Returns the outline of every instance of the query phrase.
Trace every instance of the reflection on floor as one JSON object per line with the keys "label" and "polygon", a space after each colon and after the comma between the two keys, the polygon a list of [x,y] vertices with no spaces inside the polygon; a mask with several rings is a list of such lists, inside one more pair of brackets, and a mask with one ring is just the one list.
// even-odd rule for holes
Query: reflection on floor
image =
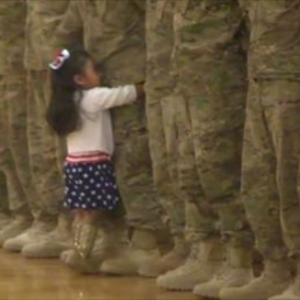
{"label": "reflection on floor", "polygon": [[154,280],[135,277],[123,277],[83,276],[78,275],[64,266],[59,260],[30,260],[22,258],[20,255],[7,253],[2,250],[0,252],[0,299],[15,300],[35,299],[42,300],[54,299],[63,300],[67,299],[69,300],[78,299],[87,300],[91,299],[104,300],[189,300],[193,300],[198,299],[190,293],[171,293],[157,288]]}

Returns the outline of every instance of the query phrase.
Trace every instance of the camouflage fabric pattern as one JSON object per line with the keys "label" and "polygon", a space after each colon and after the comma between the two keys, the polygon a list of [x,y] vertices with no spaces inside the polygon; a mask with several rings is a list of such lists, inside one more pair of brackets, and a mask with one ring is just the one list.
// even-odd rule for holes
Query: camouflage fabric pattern
{"label": "camouflage fabric pattern", "polygon": [[4,196],[7,195],[8,206],[13,213],[17,213],[30,214],[29,209],[28,201],[31,195],[30,190],[30,184],[28,180],[30,177],[28,168],[26,169],[28,162],[28,156],[26,136],[26,120],[25,116],[26,106],[26,102],[25,98],[26,94],[25,72],[23,67],[25,22],[26,14],[26,2],[21,0],[15,1],[1,1],[0,6],[0,58],[1,94],[1,160],[1,168],[5,176],[4,180],[6,184],[0,185],[7,190],[0,194]]}
{"label": "camouflage fabric pattern", "polygon": [[40,196],[38,204],[40,211],[48,215],[57,216],[64,197],[64,185],[59,166],[58,165],[55,138],[54,134],[50,131],[45,119],[45,114],[50,93],[49,76],[49,70],[43,71],[28,71],[27,78],[28,82],[27,109],[27,134],[29,149],[29,153],[30,173],[34,184]]}
{"label": "camouflage fabric pattern", "polygon": [[173,235],[184,235],[185,219],[184,199],[180,195],[178,185],[177,163],[178,157],[176,150],[176,129],[173,91],[175,86],[172,76],[170,75],[171,63],[171,55],[173,47],[173,15],[175,2],[167,0],[159,1],[154,1],[148,0],[146,10],[146,29],[147,59],[146,92],[147,96],[146,103],[147,121],[149,136],[149,141],[151,157],[153,169],[153,176],[160,202],[164,208]]}
{"label": "camouflage fabric pattern", "polygon": [[299,32],[299,25],[294,21],[299,19],[300,13],[299,1],[274,1],[264,0],[262,1],[248,1],[246,8],[249,14],[251,32],[249,54],[249,89],[247,111],[247,117],[243,161],[243,195],[250,223],[255,233],[257,246],[260,251],[266,259],[279,259],[285,257],[287,253],[287,246],[292,255],[299,255],[300,243],[299,216],[299,151],[300,142],[299,138],[300,128],[298,120],[300,109],[299,98],[300,94],[299,67],[300,43],[298,38]]}
{"label": "camouflage fabric pattern", "polygon": [[4,191],[4,195],[8,195],[9,202],[8,205],[9,209],[14,213],[19,213],[17,212],[23,211],[23,213],[28,213],[28,206],[25,193],[18,175],[16,165],[12,153],[10,146],[9,139],[9,134],[8,134],[10,125],[9,123],[8,100],[6,96],[6,91],[3,78],[1,75],[0,84],[0,93],[1,119],[0,127],[2,132],[0,142],[0,168],[5,176],[6,186],[7,192]]}
{"label": "camouflage fabric pattern", "polygon": [[[17,72],[12,72],[3,78],[4,98],[7,104],[7,111],[8,125],[7,132],[9,140],[9,145],[16,168],[19,179],[24,191],[25,195],[22,199],[23,204],[25,201],[30,208],[33,215],[37,216],[38,212],[37,207],[40,197],[34,184],[31,177],[29,161],[29,152],[27,138],[27,112],[26,97],[27,89],[25,72],[17,74],[13,74]],[[14,206],[18,206],[17,202]]]}
{"label": "camouflage fabric pattern", "polygon": [[[103,0],[99,1],[71,1],[67,12],[56,33],[56,45],[67,46],[79,45],[83,43],[88,52],[103,64],[104,75],[109,85],[113,86],[144,81],[145,75],[145,60],[146,56],[145,45],[145,5],[144,1],[127,0],[121,1]],[[129,107],[118,108],[112,111],[115,138],[116,142],[115,163],[118,182],[127,212],[127,216],[130,226],[151,229],[161,229],[166,228],[161,220],[162,207],[158,203],[153,184],[151,168],[151,160],[149,152],[147,127],[144,107],[138,103]]]}
{"label": "camouflage fabric pattern", "polygon": [[149,135],[149,139],[155,184],[162,204],[168,217],[173,236],[184,235],[187,240],[192,243],[210,237],[215,234],[215,222],[214,218],[211,214],[205,215],[194,200],[190,202],[181,191],[179,185],[178,170],[179,158],[179,154],[177,150],[177,138],[176,107],[177,97],[174,92],[175,88],[175,81],[171,74],[172,53],[174,44],[173,35],[173,18],[176,1],[164,0],[166,1],[151,1],[149,0],[147,4],[147,21],[146,25],[147,31],[147,78],[146,82],[147,104],[147,115]]}
{"label": "camouflage fabric pattern", "polygon": [[57,26],[60,22],[68,6],[69,0],[47,1],[49,0],[41,1],[33,1],[27,0],[27,9],[26,32],[26,42],[24,63],[27,70],[44,70],[48,68],[49,61],[53,60],[53,46],[50,42]]}
{"label": "camouflage fabric pattern", "polygon": [[174,22],[175,30],[174,70],[177,87],[178,100],[176,104],[178,135],[180,185],[187,198],[191,201],[197,200],[197,206],[205,212],[210,212],[211,216],[217,215],[214,228],[221,226],[222,235],[229,240],[233,246],[252,245],[252,235],[247,223],[239,193],[240,189],[240,177],[243,129],[245,116],[244,116],[246,97],[246,61],[238,37],[242,28],[242,13],[237,1],[231,0],[216,1],[212,0],[183,0],[177,2]]}
{"label": "camouflage fabric pattern", "polygon": [[0,74],[3,75],[9,73],[13,70],[19,70],[23,63],[24,51],[24,28],[26,13],[26,0],[17,0],[15,1],[1,1],[0,6],[0,54],[1,52],[0,61]]}
{"label": "camouflage fabric pattern", "polygon": [[[294,80],[295,76],[299,76],[300,62],[299,57],[300,53],[299,48],[299,44],[295,42],[299,34],[297,26],[293,26],[298,19],[299,15],[299,2],[295,1],[277,0],[279,1],[265,0],[260,2],[250,1],[245,5],[248,11],[251,24],[251,36],[250,51],[249,55],[251,59],[251,63],[248,68],[254,72],[253,76],[257,77],[272,78],[276,78],[280,77],[285,79],[288,78]],[[287,18],[289,21],[285,22]]]}
{"label": "camouflage fabric pattern", "polygon": [[45,119],[45,115],[50,95],[50,81],[48,65],[53,58],[54,49],[52,43],[52,37],[68,6],[68,0],[53,1],[27,1],[27,11],[25,43],[25,56],[24,60],[27,73],[27,134],[29,149],[29,154],[30,170],[32,181],[36,188],[39,194],[38,207],[41,215],[46,215],[50,218],[56,218],[64,197],[63,189],[64,185],[62,174],[62,158],[65,154],[64,145],[54,135],[49,129]]}

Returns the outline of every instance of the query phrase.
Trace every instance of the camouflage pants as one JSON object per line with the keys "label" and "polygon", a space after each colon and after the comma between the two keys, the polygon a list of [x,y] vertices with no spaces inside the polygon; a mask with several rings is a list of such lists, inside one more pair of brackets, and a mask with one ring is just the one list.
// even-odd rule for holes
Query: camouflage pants
{"label": "camouflage pants", "polygon": [[155,86],[151,85],[152,80],[150,79],[151,75],[149,69],[148,73],[147,94],[147,114],[149,134],[149,140],[153,171],[153,177],[160,201],[163,207],[169,223],[171,231],[173,235],[183,235],[184,233],[185,222],[184,199],[180,196],[180,192],[178,187],[177,170],[177,160],[178,158],[176,148],[176,126],[174,118],[174,98],[170,88],[169,95],[155,88]]}
{"label": "camouflage pants", "polygon": [[[164,210],[164,214],[169,225],[173,236],[184,236],[185,218],[184,200],[180,195],[180,190],[178,186],[178,173],[177,171],[178,157],[176,141],[176,131],[175,112],[174,105],[175,101],[174,92],[174,84],[170,72],[170,59],[173,43],[172,21],[173,9],[170,5],[165,4],[158,7],[160,3],[167,2],[147,1],[147,31],[146,35],[148,48],[147,46],[146,105],[147,124],[149,135],[149,145],[152,164],[153,177],[159,200]],[[159,9],[164,11],[158,13]]]}
{"label": "camouflage pants", "polygon": [[[15,145],[12,136],[17,132],[18,143],[17,147],[19,152],[22,152],[23,161],[27,161],[29,157],[26,157],[26,133],[19,129],[25,126],[24,116],[17,112],[21,111],[24,113],[26,103],[21,101],[27,93],[24,93],[24,79],[22,76],[14,77],[9,74],[1,77],[0,87],[1,99],[0,103],[1,109],[0,127],[2,132],[0,142],[1,147],[0,160],[0,168],[4,175],[4,183],[0,185],[7,191],[1,191],[1,195],[8,195],[8,205],[10,210],[14,213],[20,213],[30,215],[25,186],[20,178],[22,166],[19,168],[19,162],[15,155]],[[18,94],[18,97],[12,97],[12,93]],[[17,111],[13,111],[11,106],[14,106]],[[24,174],[23,178],[28,177],[28,174]]]}
{"label": "camouflage pants", "polygon": [[[169,220],[170,228],[174,236],[178,236],[185,234],[186,239],[190,242],[195,242],[218,235],[216,231],[216,217],[209,207],[204,208],[201,204],[203,196],[200,192],[200,187],[197,181],[197,173],[193,173],[195,165],[194,157],[187,157],[185,152],[183,157],[182,152],[176,150],[178,147],[178,141],[177,132],[181,131],[177,127],[177,120],[176,116],[179,112],[177,106],[179,97],[173,94],[171,90],[169,96],[164,97],[161,91],[150,85],[151,80],[149,80],[147,86],[147,109],[151,155],[153,164],[154,179],[161,203]],[[190,169],[186,172],[193,177],[195,184],[194,189],[195,193],[193,197],[189,197],[185,192],[182,193],[178,182],[185,183],[186,168]],[[188,164],[184,164],[185,159],[189,159]],[[185,169],[181,166],[185,165]],[[194,149],[190,148],[191,152]]]}
{"label": "camouflage pants", "polygon": [[[238,41],[229,41],[232,37],[224,32],[228,21],[226,17],[228,10],[223,4],[230,5],[226,2],[220,4],[220,8],[215,8],[206,18],[200,19],[202,7],[199,2],[194,2],[195,8],[187,12],[184,0],[182,9],[177,12],[175,19],[176,48],[174,54],[174,64],[177,86],[177,99],[176,104],[178,135],[179,163],[179,180],[181,188],[189,202],[195,203],[204,218],[200,230],[203,238],[218,234],[220,229],[222,236],[234,246],[251,245],[253,240],[251,231],[245,216],[244,209],[240,196],[240,189],[242,142],[245,115],[246,91],[246,61],[241,52]],[[215,41],[214,36],[207,35],[211,24],[215,24],[216,28],[213,34],[220,38]],[[223,25],[222,30],[218,33],[219,24]],[[203,28],[203,32],[198,33],[197,28]],[[232,26],[227,29],[231,30]]]}
{"label": "camouflage pants", "polygon": [[151,168],[151,161],[149,153],[148,136],[147,130],[145,126],[144,107],[136,105],[129,107],[118,108],[113,111],[114,129],[115,139],[116,143],[115,160],[117,179],[125,206],[129,225],[135,228],[140,228],[154,230],[161,230],[165,228],[161,218],[162,211],[157,199],[157,195],[154,189]]}
{"label": "camouflage pants", "polygon": [[176,115],[177,113],[176,107],[177,97],[174,92],[175,84],[171,74],[171,56],[174,42],[173,37],[173,28],[174,2],[164,0],[154,1],[147,1],[147,22],[146,26],[147,30],[147,78],[146,82],[147,102],[147,116],[149,135],[149,140],[152,163],[154,182],[162,205],[170,225],[173,236],[183,236],[191,242],[198,241],[201,239],[201,229],[204,233],[214,223],[208,218],[201,214],[197,206],[197,202],[188,201],[181,192],[179,185],[178,168],[179,162],[178,141],[178,132]]}
{"label": "camouflage pants", "polygon": [[[176,102],[178,102],[178,97],[169,90],[169,96],[164,96],[160,90],[151,85],[151,79],[147,84],[147,109],[149,132],[150,146],[153,165],[153,169],[154,179],[161,203],[167,216],[173,236],[180,236],[184,235],[187,240],[192,243],[211,237],[215,234],[215,220],[211,213],[203,210],[199,205],[199,197],[193,198],[186,197],[186,194],[181,192],[179,185],[179,177],[178,168],[182,163],[181,159],[184,159],[176,149],[178,148],[177,128],[176,107]],[[195,166],[194,161],[189,161],[189,167]],[[197,180],[197,174],[193,174],[196,176],[193,180]],[[198,184],[197,191],[200,188]]]}
{"label": "camouflage pants", "polygon": [[257,246],[266,259],[278,259],[284,257],[287,251],[284,240],[292,254],[299,254],[300,246],[300,206],[298,189],[299,183],[300,125],[298,121],[300,110],[300,80],[278,79],[251,79],[248,98],[247,117],[243,162],[243,195],[248,217],[255,234]]}
{"label": "camouflage pants", "polygon": [[49,75],[47,71],[28,71],[28,78],[27,113],[27,135],[29,147],[29,151],[30,173],[34,184],[40,196],[35,205],[37,214],[55,218],[59,212],[64,198],[64,185],[60,163],[57,153],[57,142],[53,133],[51,133],[46,122],[45,115],[48,103],[50,92],[49,79]]}

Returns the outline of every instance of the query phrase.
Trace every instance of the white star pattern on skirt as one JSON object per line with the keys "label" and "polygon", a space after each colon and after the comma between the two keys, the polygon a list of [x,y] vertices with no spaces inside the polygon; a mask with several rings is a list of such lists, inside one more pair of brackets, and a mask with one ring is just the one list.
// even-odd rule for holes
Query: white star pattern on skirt
{"label": "white star pattern on skirt", "polygon": [[120,196],[114,175],[113,166],[108,162],[102,162],[98,163],[84,163],[66,164],[65,168],[66,186],[65,190],[66,198],[65,206],[71,208],[93,209],[104,208],[111,210],[115,209],[120,200]]}

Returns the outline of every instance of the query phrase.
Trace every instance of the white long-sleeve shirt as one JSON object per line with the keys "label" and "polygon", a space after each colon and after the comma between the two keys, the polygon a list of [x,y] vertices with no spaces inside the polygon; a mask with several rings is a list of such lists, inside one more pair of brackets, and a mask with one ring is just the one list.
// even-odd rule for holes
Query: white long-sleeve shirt
{"label": "white long-sleeve shirt", "polygon": [[127,85],[127,86],[115,88],[94,88],[83,92],[82,97],[79,103],[79,107],[81,120],[81,127],[67,136],[67,142],[68,154],[73,154],[98,151],[105,152],[112,155],[114,151],[114,142],[111,118],[109,109],[115,107],[120,106],[134,102],[137,98],[137,92],[134,85]]}

